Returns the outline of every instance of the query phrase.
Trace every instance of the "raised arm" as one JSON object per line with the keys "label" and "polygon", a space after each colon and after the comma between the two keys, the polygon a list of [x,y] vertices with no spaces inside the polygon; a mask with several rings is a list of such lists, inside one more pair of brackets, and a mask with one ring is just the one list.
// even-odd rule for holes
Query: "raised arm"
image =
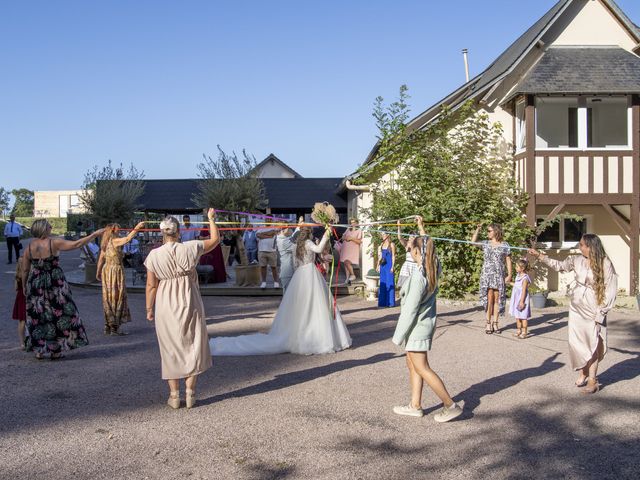
{"label": "raised arm", "polygon": [[210,235],[209,239],[203,241],[204,253],[207,253],[213,250],[220,242],[219,230],[215,222],[215,211],[213,208],[209,208],[208,213],[209,225],[210,231]]}
{"label": "raised arm", "polygon": [[400,244],[405,248],[406,248],[408,242],[407,241],[407,240],[402,237],[401,232],[400,224],[400,220],[398,220],[397,223],[397,237]]}
{"label": "raised arm", "polygon": [[329,240],[330,236],[330,232],[329,227],[327,227],[323,236],[321,240],[317,245],[312,242],[307,242],[307,246],[311,251],[315,253],[320,254],[323,252],[326,245]]}
{"label": "raised arm", "polygon": [[120,238],[116,238],[112,239],[112,243],[113,243],[115,247],[120,247],[130,242],[144,226],[145,222],[139,222],[134,228],[126,237]]}
{"label": "raised arm", "polygon": [[482,223],[478,223],[477,227],[472,236],[471,241],[472,243],[476,243],[478,239],[479,234],[482,228]]}
{"label": "raised arm", "polygon": [[531,255],[535,257],[544,264],[549,267],[559,272],[569,272],[574,270],[574,263],[575,255],[571,255],[567,257],[564,261],[557,260],[549,258],[546,254],[535,249],[532,248],[527,252]]}
{"label": "raised arm", "polygon": [[67,251],[76,249],[81,247],[87,244],[99,236],[102,235],[105,229],[102,228],[83,238],[75,241],[71,241],[60,238],[56,238],[51,241],[56,250],[61,251]]}
{"label": "raised arm", "polygon": [[424,224],[423,217],[419,215],[418,214],[415,218],[415,221],[418,227],[420,235],[423,236],[427,236],[427,234],[424,228]]}

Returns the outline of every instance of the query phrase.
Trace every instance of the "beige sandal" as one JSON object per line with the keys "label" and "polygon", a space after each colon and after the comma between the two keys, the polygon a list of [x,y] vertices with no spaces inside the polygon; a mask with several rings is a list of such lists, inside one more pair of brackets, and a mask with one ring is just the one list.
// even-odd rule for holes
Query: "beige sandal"
{"label": "beige sandal", "polygon": [[176,409],[180,408],[180,400],[179,391],[172,391],[168,400],[167,399],[167,403],[171,408]]}
{"label": "beige sandal", "polygon": [[186,404],[186,408],[188,409],[192,408],[195,404],[196,400],[195,399],[195,391],[190,389],[187,389],[185,393],[186,395],[185,400]]}
{"label": "beige sandal", "polygon": [[586,386],[582,389],[582,393],[587,394],[593,394],[599,391],[599,384],[597,380],[597,378],[593,378],[589,377],[587,380],[587,382]]}

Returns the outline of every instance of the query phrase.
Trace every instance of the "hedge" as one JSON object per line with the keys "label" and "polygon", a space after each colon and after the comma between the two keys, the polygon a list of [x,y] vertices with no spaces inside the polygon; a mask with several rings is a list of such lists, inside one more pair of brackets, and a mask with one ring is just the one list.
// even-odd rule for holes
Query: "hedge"
{"label": "hedge", "polygon": [[[52,226],[52,233],[55,235],[64,235],[68,231],[67,226],[67,218],[51,218],[47,217],[47,219]],[[32,217],[16,217],[16,222],[20,224],[24,227],[30,228],[33,222],[39,218]],[[4,229],[9,220],[7,219],[4,220],[0,219],[0,239],[5,240],[4,235]],[[23,229],[23,238],[29,238],[30,234],[28,230]]]}

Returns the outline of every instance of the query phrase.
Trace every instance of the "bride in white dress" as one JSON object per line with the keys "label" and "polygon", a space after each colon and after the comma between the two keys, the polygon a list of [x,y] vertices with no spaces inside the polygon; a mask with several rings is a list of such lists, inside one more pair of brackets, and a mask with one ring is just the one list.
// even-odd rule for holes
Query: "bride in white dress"
{"label": "bride in white dress", "polygon": [[269,333],[265,334],[258,333],[233,337],[217,337],[209,340],[213,356],[265,355],[282,353],[311,354],[319,354],[336,352],[350,347],[351,339],[337,306],[334,314],[333,299],[325,281],[314,265],[315,254],[322,252],[329,239],[329,230],[325,231],[322,241],[317,245],[311,240],[311,228],[305,227],[300,230],[297,241],[294,261],[295,271],[276,314]]}

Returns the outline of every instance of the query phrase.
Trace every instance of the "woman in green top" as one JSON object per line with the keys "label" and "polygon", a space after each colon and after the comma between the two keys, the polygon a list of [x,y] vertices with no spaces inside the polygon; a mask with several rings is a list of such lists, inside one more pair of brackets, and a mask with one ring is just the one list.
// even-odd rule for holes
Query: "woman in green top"
{"label": "woman in green top", "polygon": [[424,415],[421,406],[423,381],[429,386],[444,404],[444,408],[433,417],[437,422],[446,422],[462,415],[462,409],[453,401],[440,377],[431,369],[428,362],[427,353],[430,350],[436,322],[436,301],[440,271],[440,267],[433,242],[429,237],[421,236],[414,240],[410,253],[418,266],[401,288],[401,312],[392,341],[397,345],[404,345],[411,389],[411,403],[405,406],[397,406],[393,409],[396,414],[420,417]]}

